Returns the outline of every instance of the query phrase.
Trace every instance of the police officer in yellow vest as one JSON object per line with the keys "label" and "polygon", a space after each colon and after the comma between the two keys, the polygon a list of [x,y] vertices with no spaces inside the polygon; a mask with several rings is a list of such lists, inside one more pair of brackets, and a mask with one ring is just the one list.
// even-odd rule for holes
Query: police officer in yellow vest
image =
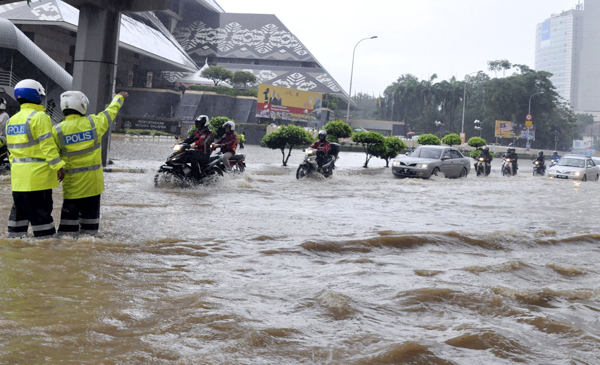
{"label": "police officer in yellow vest", "polygon": [[27,79],[21,81],[15,85],[14,94],[21,107],[20,111],[11,118],[6,127],[7,145],[10,153],[12,194],[14,203],[10,213],[8,225],[8,236],[12,238],[26,236],[30,222],[35,237],[44,237],[54,235],[56,231],[51,213],[53,208],[52,189],[57,188],[65,173],[63,168],[65,164],[60,157],[58,149],[52,137],[52,125],[50,117],[44,112],[44,108],[41,104],[45,91],[41,84],[35,80]]}
{"label": "police officer in yellow vest", "polygon": [[58,233],[77,233],[96,234],[99,228],[100,216],[100,198],[104,188],[101,145],[103,135],[106,133],[124,102],[124,98],[128,96],[127,92],[122,92],[116,95],[106,110],[98,114],[86,116],[89,101],[85,94],[79,91],[66,91],[61,96],[60,105],[65,117],[60,123],[53,128],[54,139],[60,150],[60,154],[65,163],[65,177],[62,183],[64,199]]}

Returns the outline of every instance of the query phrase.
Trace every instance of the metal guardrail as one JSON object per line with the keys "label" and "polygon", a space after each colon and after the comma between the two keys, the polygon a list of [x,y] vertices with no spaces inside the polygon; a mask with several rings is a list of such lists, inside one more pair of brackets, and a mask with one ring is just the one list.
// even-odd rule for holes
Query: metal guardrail
{"label": "metal guardrail", "polygon": [[8,71],[0,70],[0,86],[7,86],[14,87],[21,79],[16,76],[10,71]]}

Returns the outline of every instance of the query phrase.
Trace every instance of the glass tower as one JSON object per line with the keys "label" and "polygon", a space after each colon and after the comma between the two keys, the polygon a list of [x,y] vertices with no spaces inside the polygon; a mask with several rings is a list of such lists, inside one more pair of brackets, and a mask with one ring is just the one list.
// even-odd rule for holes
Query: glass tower
{"label": "glass tower", "polygon": [[583,10],[569,10],[553,16],[537,25],[536,40],[535,69],[539,71],[547,71],[553,74],[551,80],[556,88],[557,93],[575,109],[578,103],[579,56],[581,47],[583,30]]}

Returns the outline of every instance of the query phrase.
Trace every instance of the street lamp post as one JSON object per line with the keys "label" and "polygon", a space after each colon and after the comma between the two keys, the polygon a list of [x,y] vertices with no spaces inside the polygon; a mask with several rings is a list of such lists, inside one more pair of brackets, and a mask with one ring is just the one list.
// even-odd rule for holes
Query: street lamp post
{"label": "street lamp post", "polygon": [[354,48],[353,52],[352,61],[351,72],[350,83],[349,92],[348,96],[349,96],[347,111],[346,119],[346,123],[348,124],[349,118],[350,106],[352,98],[351,93],[352,86],[353,72],[355,53],[356,49],[359,43],[360,43],[365,40],[373,39],[377,38],[377,36],[373,36],[371,37],[362,39],[357,42]]}
{"label": "street lamp post", "polygon": [[[529,99],[529,103],[528,114],[531,115],[531,101],[533,97],[533,96],[541,94],[543,94],[543,92],[539,92],[532,94]],[[529,144],[530,137],[531,133],[530,132],[529,127],[527,127],[527,144]]]}
{"label": "street lamp post", "polygon": [[529,101],[528,115],[529,114],[531,114],[531,101],[533,97],[533,96],[541,94],[543,94],[543,92],[537,92],[539,93],[534,93],[534,94],[530,96]]}
{"label": "street lamp post", "polygon": [[466,75],[464,84],[463,95],[463,105],[462,118],[461,133],[464,133],[464,125],[465,118],[466,98],[466,86],[467,80],[469,77],[471,75],[480,72],[478,71]]}

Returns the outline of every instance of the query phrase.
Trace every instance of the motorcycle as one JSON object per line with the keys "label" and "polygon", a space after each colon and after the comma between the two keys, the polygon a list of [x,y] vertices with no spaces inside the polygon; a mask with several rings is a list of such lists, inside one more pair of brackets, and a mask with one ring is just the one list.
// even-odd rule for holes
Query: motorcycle
{"label": "motorcycle", "polygon": [[215,156],[211,156],[208,163],[201,168],[201,180],[198,181],[192,177],[192,172],[191,165],[187,158],[193,151],[190,144],[186,143],[178,143],[173,148],[173,153],[169,156],[167,160],[159,169],[155,176],[154,181],[155,187],[160,187],[164,183],[169,183],[174,182],[183,187],[200,184],[207,178],[218,176],[223,176],[223,170],[219,167],[220,161],[220,154]]}
{"label": "motorcycle", "polygon": [[[230,167],[232,172],[237,173],[241,173],[245,171],[246,164],[245,163],[245,154],[237,154],[232,156],[229,160]],[[217,155],[211,156],[210,162],[213,158],[218,160],[218,166],[222,171],[226,171],[225,167],[220,160],[222,155],[219,151]],[[213,150],[220,148],[219,146],[213,145]]]}
{"label": "motorcycle", "polygon": [[304,161],[299,166],[296,173],[297,179],[301,179],[309,176],[316,172],[321,173],[325,178],[331,177],[335,168],[335,162],[338,158],[338,154],[340,149],[340,145],[336,143],[330,143],[331,148],[326,162],[319,169],[317,161],[317,149],[310,148],[303,150],[306,154]]}
{"label": "motorcycle", "polygon": [[507,158],[503,158],[504,161],[503,161],[501,169],[503,177],[504,176],[512,176],[516,175],[516,171],[517,170],[513,171],[513,159]]}
{"label": "motorcycle", "polygon": [[475,164],[475,168],[477,176],[487,176],[490,174],[491,168],[490,162],[485,160],[484,158],[478,158],[478,160]]}
{"label": "motorcycle", "polygon": [[533,161],[534,166],[533,171],[533,176],[540,175],[540,176],[544,176],[545,174],[545,165],[541,163],[542,162],[535,160],[537,161]]}

